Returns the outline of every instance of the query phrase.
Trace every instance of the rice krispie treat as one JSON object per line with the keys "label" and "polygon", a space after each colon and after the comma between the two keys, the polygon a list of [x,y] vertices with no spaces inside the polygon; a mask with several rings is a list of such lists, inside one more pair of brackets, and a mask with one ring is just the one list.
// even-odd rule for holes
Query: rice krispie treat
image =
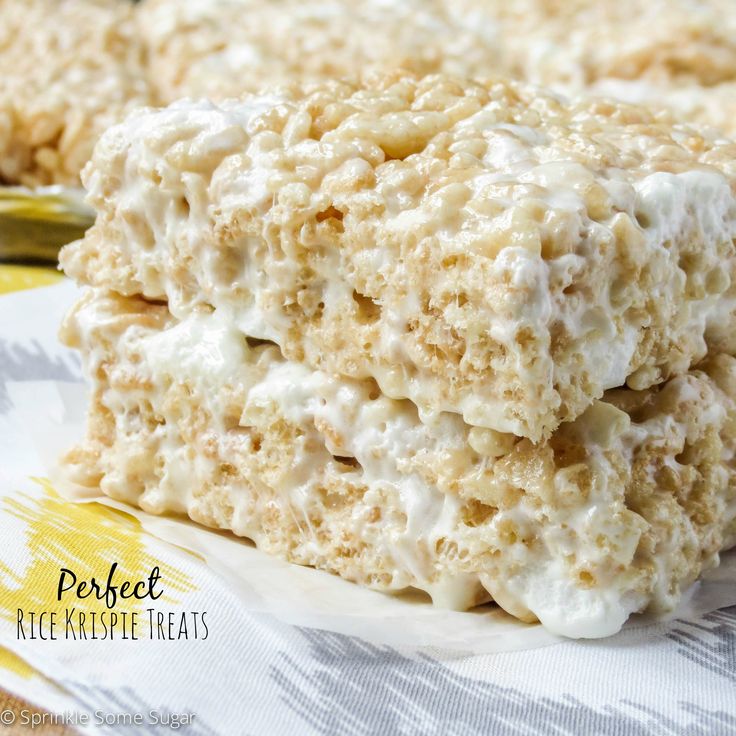
{"label": "rice krispie treat", "polygon": [[731,135],[736,134],[736,95],[733,90],[736,79],[736,5],[730,0],[548,0],[444,0],[449,12],[465,18],[480,27],[495,28],[500,66],[509,74],[570,94],[582,93],[611,96],[621,100],[669,108],[680,119],[714,126]]}
{"label": "rice krispie treat", "polygon": [[613,390],[542,444],[466,425],[457,414],[444,413],[427,420],[412,403],[383,396],[373,380],[355,381],[325,374],[284,358],[275,346],[247,340],[226,311],[199,306],[179,322],[160,304],[99,292],[88,294],[67,318],[62,338],[81,351],[93,388],[87,439],[66,458],[79,482],[99,486],[106,494],[154,513],[174,512],[254,540],[260,549],[298,563],[316,566],[378,590],[397,591],[411,586],[429,592],[435,604],[463,610],[490,598],[525,622],[538,619],[553,632],[574,637],[599,637],[615,633],[633,611],[671,609],[700,572],[718,562],[718,550],[736,543],[736,358],[715,355],[697,369],[649,390]]}
{"label": "rice krispie treat", "polygon": [[83,178],[99,217],[84,239],[62,251],[65,272],[83,282],[167,302],[178,319],[205,303],[228,313],[245,335],[275,341],[288,359],[356,379],[374,378],[386,396],[411,399],[425,417],[443,411],[459,413],[469,424],[539,440],[585,411],[605,390],[626,384],[640,391],[686,371],[709,351],[736,353],[734,144],[710,139],[641,108],[601,101],[563,102],[532,87],[499,79],[481,84],[443,76],[416,78],[398,74],[357,84],[337,83],[287,88],[220,104],[184,101],[165,109],[139,111],[104,135]]}
{"label": "rice krispie treat", "polygon": [[135,106],[151,103],[143,65],[143,49],[135,27],[132,3],[115,0],[1,0],[0,9],[0,184],[40,185],[54,183],[78,185],[80,171],[89,158],[95,141],[101,132]]}
{"label": "rice krispie treat", "polygon": [[570,83],[580,88],[605,78],[626,79],[648,78],[662,83],[695,82],[707,87],[731,80],[736,76],[736,14],[731,0],[553,0],[518,0],[512,4],[499,0],[447,0],[447,5],[458,14],[475,14],[476,22],[496,23],[502,31],[506,64],[514,64],[517,71],[531,81],[543,84]]}
{"label": "rice krispie treat", "polygon": [[603,79],[588,88],[588,94],[622,100],[634,104],[642,104],[659,109],[669,111],[673,118],[711,129],[710,134],[724,134],[732,139],[736,137],[736,81],[726,82],[710,87],[695,83],[664,86],[656,82],[643,79],[633,80]]}
{"label": "rice krispie treat", "polygon": [[199,0],[183,3],[176,0],[142,0],[138,13],[141,32],[150,53],[151,77],[163,102],[187,96],[221,100],[274,84],[356,76],[368,69],[391,70],[400,67],[422,74],[442,72],[483,78],[500,72],[573,95],[581,93],[609,96],[628,102],[643,103],[672,110],[679,119],[711,125],[732,136],[736,131],[736,39],[736,8],[731,0],[542,0],[406,0],[390,3],[378,0],[357,3],[346,0]]}
{"label": "rice krispie treat", "polygon": [[264,85],[354,77],[368,70],[392,71],[399,67],[421,74],[441,71],[467,75],[484,74],[498,67],[497,42],[494,26],[469,23],[462,15],[453,16],[441,0],[401,0],[393,3],[385,0],[280,0],[276,2],[260,0],[143,0],[138,9],[139,28],[149,53],[151,78],[161,101],[170,102],[183,97],[222,99],[261,89]]}

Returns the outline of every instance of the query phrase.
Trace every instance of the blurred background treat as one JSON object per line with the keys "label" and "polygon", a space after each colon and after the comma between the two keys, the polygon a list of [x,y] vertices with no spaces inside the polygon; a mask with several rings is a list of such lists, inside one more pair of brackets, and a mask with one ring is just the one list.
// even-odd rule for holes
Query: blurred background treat
{"label": "blurred background treat", "polygon": [[223,98],[275,84],[359,75],[369,70],[388,70],[399,66],[421,74],[441,71],[467,76],[511,75],[571,95],[583,93],[614,97],[624,101],[671,109],[681,120],[707,124],[730,134],[736,129],[732,114],[736,108],[736,7],[731,0],[516,0],[405,0],[401,2],[332,0],[198,0],[184,3],[177,0],[142,0],[137,12],[141,35],[149,54],[149,73],[159,101],[168,102],[183,96]]}
{"label": "blurred background treat", "polygon": [[144,68],[144,49],[135,28],[132,4],[121,0],[3,0],[0,4],[0,72],[3,82],[0,94],[0,180],[5,184],[43,185],[52,184],[77,185],[81,168],[88,159],[97,136],[132,108],[152,102]]}
{"label": "blurred background treat", "polygon": [[[59,246],[81,236],[91,221],[91,213],[82,203],[77,190],[80,174],[100,133],[135,107],[152,103],[144,63],[144,48],[135,27],[133,4],[122,0],[0,0],[0,164],[0,261],[43,262],[55,263]],[[65,186],[51,189],[36,189],[51,184]]]}
{"label": "blurred background treat", "polygon": [[495,35],[500,41],[499,55],[503,72],[569,95],[584,93],[616,98],[623,101],[671,109],[677,118],[718,128],[727,135],[736,132],[736,6],[731,0],[538,0],[517,0],[511,3],[500,0],[444,0],[447,4],[479,26],[496,26]]}
{"label": "blurred background treat", "polygon": [[139,28],[149,53],[149,68],[156,93],[166,103],[183,96],[221,98],[237,96],[269,85],[357,76],[370,71],[389,71],[401,67],[422,75],[441,71],[467,76],[481,75],[499,68],[498,42],[493,24],[476,26],[451,10],[452,3],[439,0],[365,0],[361,3],[344,0],[198,0],[189,3],[178,0],[143,0],[138,11]]}

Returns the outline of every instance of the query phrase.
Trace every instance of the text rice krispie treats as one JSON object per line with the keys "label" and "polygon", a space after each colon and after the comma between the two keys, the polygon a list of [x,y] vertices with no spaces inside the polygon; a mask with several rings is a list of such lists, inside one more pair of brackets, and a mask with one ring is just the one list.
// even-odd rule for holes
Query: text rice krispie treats
{"label": "text rice krispie treats", "polygon": [[100,133],[134,107],[151,103],[144,65],[144,52],[134,24],[132,3],[115,0],[2,0],[0,8],[0,184],[56,184],[78,185],[80,171],[89,158],[95,141]]}
{"label": "text rice krispie treats", "polygon": [[718,550],[736,543],[736,359],[722,355],[711,357],[697,369],[649,390],[613,390],[541,444],[466,425],[458,415],[447,413],[426,419],[411,402],[384,397],[374,382],[343,379],[283,358],[277,347],[247,340],[226,310],[198,306],[179,322],[161,305],[98,291],[87,295],[67,318],[62,337],[82,352],[93,389],[86,441],[66,458],[80,482],[99,486],[109,495],[154,513],[175,512],[254,540],[260,548],[295,562],[319,567],[380,590],[400,590],[410,586],[429,592],[436,604],[464,610],[491,597],[512,615],[530,621],[539,618],[551,631],[572,637],[597,637],[615,633],[633,611],[671,609],[700,572],[718,562]]}
{"label": "text rice krispie treats", "polygon": [[734,144],[710,139],[641,108],[600,101],[563,102],[534,88],[501,79],[478,83],[442,76],[420,78],[398,74],[357,84],[335,83],[286,88],[225,103],[182,102],[165,109],[139,111],[104,135],[83,178],[99,218],[84,239],[61,253],[65,271],[82,282],[168,302],[171,313],[181,320],[202,304],[229,314],[244,335],[275,341],[288,359],[355,379],[374,378],[386,396],[411,399],[425,418],[442,411],[460,413],[469,424],[539,440],[582,413],[608,389],[626,384],[640,391],[683,373],[710,351],[736,353]]}

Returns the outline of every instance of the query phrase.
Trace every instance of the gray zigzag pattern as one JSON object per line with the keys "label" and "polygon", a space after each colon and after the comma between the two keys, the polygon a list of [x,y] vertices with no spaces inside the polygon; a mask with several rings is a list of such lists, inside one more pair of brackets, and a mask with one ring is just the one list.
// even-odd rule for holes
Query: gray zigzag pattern
{"label": "gray zigzag pattern", "polygon": [[287,654],[282,654],[280,665],[271,667],[271,677],[278,684],[284,703],[321,735],[339,735],[440,733],[447,736],[523,736],[573,735],[620,736],[724,736],[736,733],[736,718],[724,712],[708,712],[691,703],[680,703],[690,722],[685,728],[663,714],[634,702],[626,701],[598,710],[568,695],[559,700],[529,696],[515,689],[458,675],[442,663],[423,655],[416,658],[407,657],[390,647],[373,645],[352,637],[301,628],[300,633],[308,640],[313,659],[306,667]]}
{"label": "gray zigzag pattern", "polygon": [[11,404],[5,385],[7,381],[53,380],[66,381],[82,381],[81,370],[76,355],[70,353],[70,360],[66,361],[61,357],[50,357],[38,341],[32,340],[29,347],[18,343],[10,343],[6,340],[0,339],[0,414],[7,412],[10,408]]}
{"label": "gray zigzag pattern", "polygon": [[704,616],[700,623],[677,622],[678,626],[668,633],[667,637],[677,643],[679,653],[686,658],[709,671],[736,683],[736,605]]}

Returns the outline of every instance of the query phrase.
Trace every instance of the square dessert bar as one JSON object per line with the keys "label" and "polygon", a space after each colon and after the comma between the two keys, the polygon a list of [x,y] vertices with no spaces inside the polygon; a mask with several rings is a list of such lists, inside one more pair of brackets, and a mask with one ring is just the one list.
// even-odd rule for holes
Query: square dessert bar
{"label": "square dessert bar", "polygon": [[468,424],[542,441],[561,423],[577,418],[608,389],[624,385],[640,391],[684,373],[710,351],[736,353],[735,144],[705,136],[641,108],[597,100],[563,101],[534,87],[499,79],[482,83],[442,76],[417,78],[399,73],[354,84],[337,82],[280,89],[223,103],[182,101],[164,109],[139,111],[104,134],[83,177],[98,218],[83,240],[63,250],[61,261],[67,273],[85,283],[168,302],[171,313],[181,319],[206,304],[226,314],[246,336],[274,341],[289,360],[354,379],[374,379],[386,397],[413,400],[424,418],[445,411],[461,415]]}
{"label": "square dessert bar", "polygon": [[570,96],[581,94],[600,96],[670,110],[677,120],[711,126],[733,138],[736,128],[736,8],[731,0],[576,0],[565,2],[542,0],[441,0],[451,17],[465,18],[468,25],[492,30],[493,40],[486,41],[496,48],[497,64],[486,68],[481,75],[496,70]]}
{"label": "square dessert bar", "polygon": [[388,3],[384,0],[230,0],[143,0],[136,9],[140,35],[147,47],[151,81],[161,101],[170,102],[183,97],[223,99],[277,84],[359,76],[367,71],[392,71],[399,68],[419,74],[446,72],[468,76],[484,75],[499,68],[499,42],[493,22],[477,23],[470,13],[452,12],[452,4],[439,0],[404,0]]}
{"label": "square dessert bar", "polygon": [[81,351],[92,386],[87,437],[66,459],[77,480],[153,513],[173,512],[254,540],[260,549],[300,564],[312,565],[379,590],[398,591],[411,586],[428,592],[437,605],[463,610],[490,598],[525,622],[539,619],[553,632],[574,637],[598,637],[615,633],[633,611],[671,609],[700,572],[717,563],[719,550],[736,543],[736,358],[713,355],[699,368],[648,390],[614,389],[541,444],[465,424],[457,413],[423,417],[411,402],[383,396],[374,381],[341,378],[284,358],[276,346],[247,339],[225,311],[200,305],[179,321],[162,305],[99,291],[88,293],[66,319],[62,338]]}
{"label": "square dessert bar", "polygon": [[94,143],[101,132],[125,116],[131,108],[152,103],[145,75],[143,45],[137,35],[132,3],[115,0],[69,0],[49,2],[45,0],[2,0],[0,14],[0,184],[42,185],[55,183],[75,186],[79,184],[79,173],[90,157]]}

